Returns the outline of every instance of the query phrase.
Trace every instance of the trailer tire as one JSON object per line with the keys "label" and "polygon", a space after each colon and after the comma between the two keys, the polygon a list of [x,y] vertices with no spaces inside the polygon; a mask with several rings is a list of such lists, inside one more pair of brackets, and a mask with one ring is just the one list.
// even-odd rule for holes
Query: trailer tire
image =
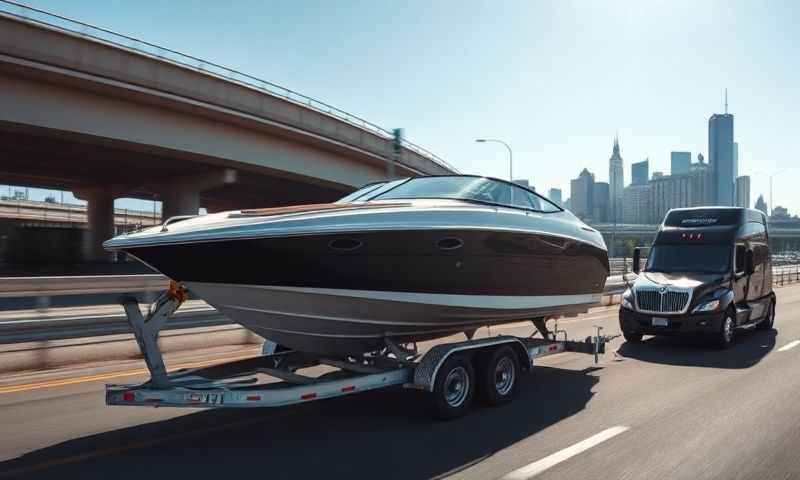
{"label": "trailer tire", "polygon": [[493,406],[503,404],[511,400],[515,393],[517,386],[520,370],[519,361],[516,354],[510,346],[501,346],[487,352],[479,358],[479,392],[483,401],[487,404]]}
{"label": "trailer tire", "polygon": [[466,413],[470,407],[475,393],[475,374],[474,369],[468,357],[460,354],[455,354],[446,360],[437,373],[433,391],[433,403],[437,417],[444,420],[456,418]]}

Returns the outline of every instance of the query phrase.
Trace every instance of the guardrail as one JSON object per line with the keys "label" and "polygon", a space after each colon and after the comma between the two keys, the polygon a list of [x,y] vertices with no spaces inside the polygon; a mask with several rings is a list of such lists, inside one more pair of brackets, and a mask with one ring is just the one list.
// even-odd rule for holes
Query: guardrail
{"label": "guardrail", "polygon": [[50,297],[71,295],[104,294],[164,291],[168,286],[169,280],[161,274],[143,274],[141,275],[125,275],[69,276],[35,277],[8,277],[0,278],[0,298],[43,297]]}
{"label": "guardrail", "polygon": [[[212,76],[272,95],[314,110],[325,115],[331,116],[357,127],[387,139],[395,138],[393,132],[357,116],[314,98],[268,81],[206,60],[94,25],[9,0],[0,0],[0,13],[26,21],[39,24],[88,39],[186,68],[203,74]],[[444,160],[428,150],[406,139],[400,139],[403,146],[449,170],[457,172],[455,168]]]}

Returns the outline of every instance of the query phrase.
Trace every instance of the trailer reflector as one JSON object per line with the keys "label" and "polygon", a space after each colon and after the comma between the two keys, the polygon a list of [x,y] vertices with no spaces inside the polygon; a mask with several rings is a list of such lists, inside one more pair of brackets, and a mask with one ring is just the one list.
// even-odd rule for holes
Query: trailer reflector
{"label": "trailer reflector", "polygon": [[302,394],[300,398],[302,399],[300,400],[311,400],[316,398],[317,396],[317,394],[312,392],[313,393],[310,393]]}
{"label": "trailer reflector", "polygon": [[251,396],[247,396],[246,399],[248,401],[259,401],[261,400],[261,396],[259,395],[249,395]]}
{"label": "trailer reflector", "polygon": [[133,392],[125,392],[122,397],[123,401],[129,402],[133,402],[135,400],[135,396]]}
{"label": "trailer reflector", "polygon": [[351,386],[342,387],[341,390],[343,392],[350,392],[355,391],[356,388],[355,385],[351,385]]}

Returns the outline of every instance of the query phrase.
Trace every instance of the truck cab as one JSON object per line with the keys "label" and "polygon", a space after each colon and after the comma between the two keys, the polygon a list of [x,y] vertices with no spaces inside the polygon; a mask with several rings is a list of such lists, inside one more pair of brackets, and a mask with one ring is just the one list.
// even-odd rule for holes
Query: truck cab
{"label": "truck cab", "polygon": [[649,250],[645,264],[641,266],[641,249],[634,250],[634,271],[638,276],[622,296],[619,317],[621,331],[628,342],[639,342],[644,335],[701,335],[710,337],[722,348],[730,347],[737,331],[756,328],[769,329],[773,327],[775,312],[775,296],[772,286],[772,265],[766,216],[759,210],[725,207],[671,209],[665,217]]}

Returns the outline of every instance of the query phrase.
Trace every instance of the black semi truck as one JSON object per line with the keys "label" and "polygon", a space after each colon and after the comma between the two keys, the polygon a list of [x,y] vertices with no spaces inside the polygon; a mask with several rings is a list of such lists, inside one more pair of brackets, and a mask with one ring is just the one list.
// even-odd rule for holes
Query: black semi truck
{"label": "black semi truck", "polygon": [[754,328],[773,329],[775,313],[775,296],[772,286],[772,267],[766,216],[758,210],[727,207],[704,207],[669,210],[648,253],[644,268],[640,269],[641,249],[634,250],[634,271],[639,275],[622,297],[619,315],[621,331],[628,342],[639,342],[644,335],[702,335],[710,337],[722,348],[730,347],[737,331]]}

